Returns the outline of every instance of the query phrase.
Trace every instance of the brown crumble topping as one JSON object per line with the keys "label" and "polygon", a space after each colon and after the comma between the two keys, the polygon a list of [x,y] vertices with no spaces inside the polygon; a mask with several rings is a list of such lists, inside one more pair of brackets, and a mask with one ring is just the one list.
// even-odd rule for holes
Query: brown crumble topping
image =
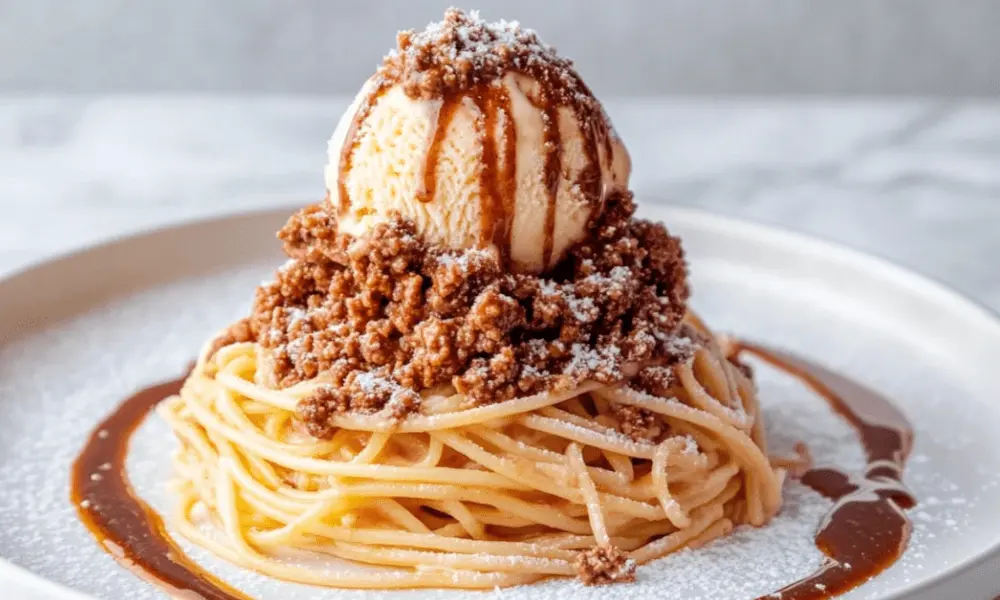
{"label": "brown crumble topping", "polygon": [[346,362],[339,362],[330,372],[331,382],[323,384],[309,396],[300,401],[296,409],[297,415],[305,424],[308,432],[316,438],[329,438],[336,432],[330,421],[333,416],[351,411],[370,413],[386,410],[389,419],[400,420],[419,409],[420,397],[418,393],[400,385],[383,375],[378,375],[373,372],[347,371]]}
{"label": "brown crumble topping", "polygon": [[629,558],[627,553],[614,546],[595,546],[578,554],[576,564],[578,574],[582,582],[586,585],[602,585],[620,582],[635,582],[636,562]]}
{"label": "brown crumble topping", "polygon": [[[669,364],[690,354],[690,342],[678,333],[687,298],[686,270],[680,244],[662,225],[632,219],[635,207],[630,194],[611,198],[590,239],[579,245],[550,273],[542,275],[505,273],[494,250],[449,251],[423,245],[410,223],[397,219],[378,225],[370,234],[357,238],[337,232],[335,210],[328,202],[306,208],[293,216],[279,234],[291,259],[276,272],[276,280],[258,288],[252,315],[220,340],[254,340],[261,345],[271,371],[260,378],[279,389],[319,377],[327,386],[300,404],[299,414],[318,438],[329,435],[328,417],[346,411],[376,412],[384,410],[399,418],[417,409],[421,390],[449,382],[475,406],[545,391],[571,388],[588,379],[608,384],[623,380],[623,365],[656,361]],[[646,417],[637,413],[625,419],[636,435],[653,435],[643,429]]]}
{"label": "brown crumble topping", "polygon": [[[696,347],[703,342],[691,336],[691,329],[681,324],[672,346],[672,353],[666,357],[669,362],[643,367],[629,382],[630,387],[660,397],[669,397],[673,395],[671,388],[678,384],[675,372],[675,365],[691,358]],[[643,408],[615,403],[611,403],[611,409],[620,424],[622,432],[638,441],[660,441],[667,433],[654,413]]]}
{"label": "brown crumble topping", "polygon": [[656,396],[668,396],[672,394],[668,391],[678,383],[676,374],[673,366],[663,365],[654,365],[643,368],[639,371],[630,383],[635,388],[646,392]]}
{"label": "brown crumble topping", "polygon": [[643,408],[627,405],[612,403],[611,409],[620,424],[621,432],[638,441],[647,441],[654,442],[659,440],[665,432],[655,414]]}
{"label": "brown crumble topping", "polygon": [[558,104],[591,103],[595,113],[600,107],[575,70],[572,61],[557,55],[555,49],[543,42],[535,31],[521,27],[517,21],[490,23],[481,19],[477,11],[466,12],[453,8],[446,10],[443,21],[431,24],[421,32],[409,30],[397,33],[397,48],[385,57],[377,75],[383,82],[400,82],[405,93],[412,98],[435,98],[469,91],[480,85],[496,83],[509,71],[523,73],[542,83]]}
{"label": "brown crumble topping", "polygon": [[213,340],[207,356],[212,357],[219,349],[236,343],[251,342],[256,340],[255,336],[252,329],[249,318],[243,318],[230,326]]}
{"label": "brown crumble topping", "polygon": [[693,325],[689,323],[683,323],[678,330],[679,336],[687,340],[689,349],[688,354],[684,359],[689,359],[693,357],[696,350],[702,348],[710,348],[716,340],[711,334],[703,332]]}

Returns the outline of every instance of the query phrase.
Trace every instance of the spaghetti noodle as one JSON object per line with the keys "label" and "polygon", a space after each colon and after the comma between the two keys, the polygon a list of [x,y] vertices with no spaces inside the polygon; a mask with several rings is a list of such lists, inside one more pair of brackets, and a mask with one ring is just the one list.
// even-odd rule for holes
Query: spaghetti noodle
{"label": "spaghetti noodle", "polygon": [[[762,525],[779,510],[784,468],[771,466],[754,386],[738,365],[729,361],[700,321],[690,313],[685,321],[705,335],[689,360],[673,365],[672,387],[654,396],[624,382],[614,385],[582,384],[567,392],[539,394],[466,409],[456,392],[425,394],[420,410],[398,421],[379,414],[346,413],[335,417],[336,432],[329,440],[310,437],[295,418],[295,407],[321,384],[311,380],[280,390],[257,384],[262,354],[256,343],[234,343],[216,351],[208,345],[180,393],[158,407],[182,443],[175,460],[179,501],[173,522],[184,536],[230,561],[285,580],[347,588],[457,587],[484,588],[521,584],[552,576],[580,576],[593,584],[632,579],[636,566],[683,548],[703,544],[741,524]],[[279,560],[278,555],[291,548],[385,568],[321,571]],[[650,441],[624,434],[620,407],[635,407],[650,415],[660,434]],[[205,532],[207,519],[222,536]]]}

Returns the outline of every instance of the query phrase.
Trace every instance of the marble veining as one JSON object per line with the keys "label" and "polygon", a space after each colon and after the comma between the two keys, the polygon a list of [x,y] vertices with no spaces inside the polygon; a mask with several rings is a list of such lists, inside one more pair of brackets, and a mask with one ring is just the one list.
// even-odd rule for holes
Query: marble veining
{"label": "marble veining", "polygon": [[[634,159],[633,187],[643,202],[670,202],[743,217],[825,237],[885,257],[942,280],[997,310],[1000,305],[1000,178],[1000,103],[986,101],[648,98],[608,100],[607,109]],[[57,253],[116,236],[184,220],[274,206],[304,204],[321,198],[325,143],[348,99],[344,97],[215,95],[137,96],[0,96],[0,276]]]}

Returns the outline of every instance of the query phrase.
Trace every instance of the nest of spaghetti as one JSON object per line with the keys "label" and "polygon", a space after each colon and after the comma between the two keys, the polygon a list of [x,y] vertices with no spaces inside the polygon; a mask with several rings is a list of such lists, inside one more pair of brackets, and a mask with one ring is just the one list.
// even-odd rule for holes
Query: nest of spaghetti
{"label": "nest of spaghetti", "polygon": [[[252,314],[207,344],[180,394],[159,407],[181,442],[175,458],[179,502],[174,524],[183,535],[230,561],[285,580],[343,588],[502,587],[562,576],[593,584],[633,581],[639,565],[726,534],[739,524],[763,525],[779,510],[782,473],[770,465],[755,387],[749,370],[727,358],[715,337],[687,308],[686,270],[679,243],[662,225],[635,219],[631,196],[611,198],[589,240],[576,246],[555,269],[540,275],[509,272],[502,257],[492,250],[446,251],[427,246],[405,220],[392,220],[361,239],[337,232],[335,211],[327,201],[298,213],[279,234],[291,260],[258,290]],[[332,557],[353,563],[343,568],[315,568],[311,561]]]}

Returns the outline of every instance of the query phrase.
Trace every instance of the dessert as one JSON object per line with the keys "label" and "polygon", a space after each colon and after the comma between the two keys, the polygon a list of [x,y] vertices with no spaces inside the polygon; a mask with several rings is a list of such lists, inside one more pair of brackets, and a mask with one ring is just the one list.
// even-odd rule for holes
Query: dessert
{"label": "dessert", "polygon": [[[402,567],[388,575],[345,573],[318,583],[348,587],[491,586],[521,583],[550,575],[577,575],[589,585],[632,580],[637,564],[726,533],[737,523],[763,524],[780,506],[780,474],[767,462],[753,384],[687,310],[687,274],[680,243],[662,224],[635,219],[627,153],[602,108],[567,60],[516,23],[489,23],[454,9],[421,33],[405,32],[341,120],[330,143],[326,199],[295,214],[279,233],[289,260],[257,293],[250,316],[234,325],[206,348],[180,395],[161,408],[183,444],[176,463],[185,505],[205,507],[225,528],[240,562],[284,578],[317,583],[314,575],[268,560],[266,548],[287,545],[364,563]],[[186,535],[224,555],[228,550],[199,533],[188,518],[181,526]],[[678,407],[656,404],[674,396],[685,399]]]}
{"label": "dessert", "polygon": [[[249,315],[206,343],[189,377],[157,410],[181,441],[175,460],[178,512],[172,524],[188,539],[230,561],[286,580],[344,588],[491,587],[524,584],[555,576],[577,577],[588,586],[634,581],[638,565],[725,535],[738,525],[763,526],[780,508],[782,479],[805,472],[809,453],[793,459],[770,458],[752,371],[738,353],[763,351],[714,335],[689,309],[687,271],[680,242],[664,225],[636,218],[628,154],[601,106],[567,60],[517,23],[491,23],[453,9],[423,32],[405,32],[338,124],[330,143],[326,198],[294,214],[278,234],[289,261],[258,289]],[[153,561],[144,558],[120,523],[144,512],[139,501],[124,519],[92,507],[104,484],[84,481],[85,520],[166,585],[209,597],[239,597],[197,570],[149,521],[136,527],[158,543]],[[843,527],[893,508],[904,522],[907,497],[898,480],[910,440],[902,433],[870,453],[880,470],[852,488],[830,474],[810,470],[802,480],[855,510],[830,521]],[[863,570],[845,574],[832,566],[787,593],[801,599],[818,585],[847,589],[886,565],[870,561]],[[293,558],[329,556],[382,569],[311,569]],[[814,387],[849,416],[836,381],[819,378]],[[883,555],[905,547],[906,531],[893,523]],[[87,450],[78,464],[89,465],[105,455]],[[815,370],[789,360],[797,375]],[[830,560],[855,555],[841,547]]]}

